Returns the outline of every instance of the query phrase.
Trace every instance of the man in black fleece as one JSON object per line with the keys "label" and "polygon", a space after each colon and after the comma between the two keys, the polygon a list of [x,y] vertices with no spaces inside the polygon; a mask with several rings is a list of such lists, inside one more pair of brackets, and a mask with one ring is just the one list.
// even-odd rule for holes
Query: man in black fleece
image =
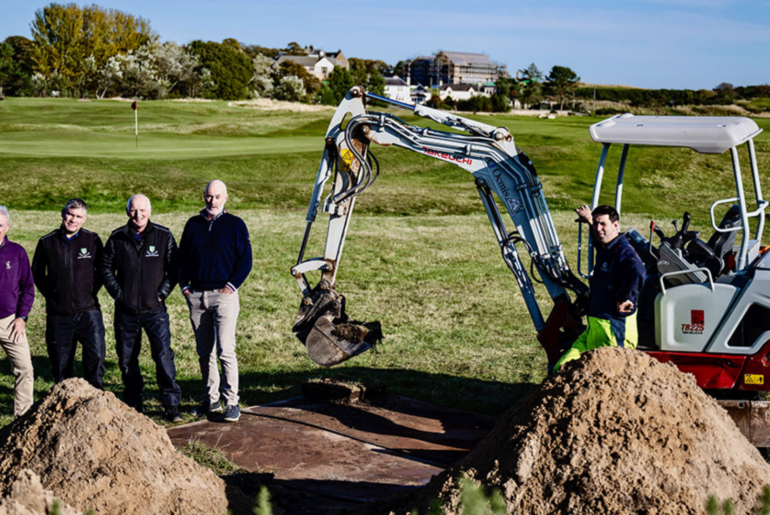
{"label": "man in black fleece", "polygon": [[40,239],[36,248],[32,265],[32,271],[35,285],[46,300],[46,343],[55,383],[74,376],[73,368],[77,341],[83,345],[82,362],[84,379],[97,388],[102,389],[105,370],[105,331],[97,294],[102,285],[102,279],[98,271],[101,264],[103,245],[98,235],[82,228],[87,216],[87,205],[83,200],[75,198],[68,201],[62,211],[62,223],[60,227]]}
{"label": "man in black fleece", "polygon": [[[226,185],[222,181],[216,180],[209,183],[204,192],[205,209],[187,221],[180,244],[179,281],[181,289],[187,300],[204,384],[204,401],[193,411],[197,416],[222,414],[222,421],[235,422],[240,418],[238,390],[238,365],[235,350],[236,345],[235,331],[239,308],[238,290],[252,269],[252,251],[247,228],[243,220],[225,211],[225,205],[228,198]],[[217,364],[217,356],[222,366],[222,395],[225,401],[225,409],[220,405],[220,376]]]}
{"label": "man in black fleece", "polygon": [[142,328],[149,339],[152,357],[156,365],[156,377],[167,419],[172,422],[183,422],[180,411],[181,391],[175,379],[176,373],[171,338],[169,319],[164,302],[176,284],[177,264],[177,247],[170,229],[150,222],[151,206],[149,199],[143,195],[134,195],[128,201],[126,209],[129,220],[127,224],[113,231],[105,246],[102,273],[105,287],[116,303],[114,323],[118,359],[124,385],[124,401],[139,412],[143,411],[142,389],[143,381],[138,360],[141,346]]}

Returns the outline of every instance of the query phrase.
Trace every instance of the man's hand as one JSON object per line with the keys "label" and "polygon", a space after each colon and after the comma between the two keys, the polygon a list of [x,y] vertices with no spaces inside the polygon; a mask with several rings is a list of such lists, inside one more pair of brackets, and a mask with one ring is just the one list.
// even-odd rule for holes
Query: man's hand
{"label": "man's hand", "polygon": [[13,343],[17,343],[26,337],[25,330],[25,321],[21,318],[16,317],[8,326],[7,329],[10,329],[10,338]]}
{"label": "man's hand", "polygon": [[233,294],[234,292],[228,285],[225,286],[219,290],[220,293],[227,294]]}
{"label": "man's hand", "polygon": [[590,224],[588,225],[592,224],[592,211],[589,206],[585,204],[575,209],[575,211],[579,218],[574,221]]}
{"label": "man's hand", "polygon": [[191,294],[191,292],[189,288],[182,291],[182,292],[185,297],[189,297]]}
{"label": "man's hand", "polygon": [[618,309],[619,313],[630,313],[633,311],[634,307],[634,303],[629,300],[620,303],[618,303]]}

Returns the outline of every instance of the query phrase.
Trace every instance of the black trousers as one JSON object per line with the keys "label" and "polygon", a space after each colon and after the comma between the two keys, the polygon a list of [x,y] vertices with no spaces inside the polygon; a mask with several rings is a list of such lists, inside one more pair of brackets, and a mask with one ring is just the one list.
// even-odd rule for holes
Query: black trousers
{"label": "black trousers", "polygon": [[181,390],[175,379],[176,373],[174,359],[175,355],[171,347],[170,321],[164,306],[150,312],[139,314],[129,313],[116,306],[114,324],[118,360],[124,386],[124,402],[135,408],[142,408],[142,391],[144,384],[138,360],[141,348],[142,328],[148,336],[152,358],[156,365],[156,379],[160,391],[162,404],[166,407],[179,406],[181,402]]}
{"label": "black trousers", "polygon": [[105,339],[105,330],[101,312],[97,310],[90,310],[73,315],[61,316],[48,314],[46,322],[46,344],[55,382],[57,383],[74,376],[74,360],[78,342],[82,343],[82,362],[84,379],[96,388],[103,389],[103,377],[105,373],[105,358],[106,354]]}

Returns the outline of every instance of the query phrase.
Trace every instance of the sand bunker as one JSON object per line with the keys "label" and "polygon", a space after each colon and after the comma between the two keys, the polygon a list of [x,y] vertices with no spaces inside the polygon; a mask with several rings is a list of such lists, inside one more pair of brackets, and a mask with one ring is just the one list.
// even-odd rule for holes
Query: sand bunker
{"label": "sand bunker", "polygon": [[221,514],[228,509],[224,482],[211,471],[200,466],[174,449],[164,429],[127,406],[112,394],[96,390],[81,379],[70,379],[56,386],[48,396],[23,417],[4,429],[0,438],[0,492],[6,498],[25,468],[40,476],[42,486],[69,505],[84,512],[91,508],[95,513],[130,514]]}
{"label": "sand bunker", "polygon": [[739,431],[724,410],[698,388],[693,377],[681,373],[671,364],[664,365],[640,352],[608,348],[592,352],[565,367],[563,371],[502,416],[491,433],[464,460],[436,478],[415,498],[393,511],[402,513],[417,505],[423,513],[431,499],[441,498],[450,514],[459,513],[458,475],[465,474],[477,483],[501,489],[509,513],[534,514],[672,514],[703,513],[709,496],[714,495],[720,500],[733,499],[737,513],[750,513],[764,485],[770,482],[770,466]]}

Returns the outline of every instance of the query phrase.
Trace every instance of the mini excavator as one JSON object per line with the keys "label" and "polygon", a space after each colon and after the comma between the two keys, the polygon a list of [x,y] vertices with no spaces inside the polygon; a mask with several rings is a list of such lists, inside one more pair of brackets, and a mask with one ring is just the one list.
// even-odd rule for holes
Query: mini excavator
{"label": "mini excavator", "polygon": [[[344,295],[337,291],[336,276],[356,197],[376,182],[380,169],[370,144],[399,147],[455,165],[471,173],[506,265],[513,273],[551,367],[584,329],[582,319],[588,307],[589,287],[579,278],[588,279],[592,270],[593,245],[590,236],[584,246],[580,225],[577,254],[577,274],[570,269],[548,208],[541,181],[530,159],[517,147],[507,127],[496,127],[421,105],[403,103],[353,87],[338,107],[327,130],[324,151],[306,218],[306,226],[296,265],[291,269],[303,296],[293,329],[313,361],[322,366],[333,366],[374,347],[383,337],[379,322],[353,321],[346,312]],[[714,201],[709,211],[714,234],[705,242],[697,231],[689,231],[690,216],[687,212],[671,237],[652,222],[648,239],[633,227],[623,234],[640,254],[647,272],[638,303],[639,349],[696,377],[698,385],[713,395],[726,408],[744,434],[758,447],[770,447],[770,402],[760,401],[760,393],[770,390],[770,252],[760,244],[768,202],[762,197],[754,140],[761,130],[751,119],[736,117],[659,117],[622,114],[590,126],[591,139],[603,145],[595,180],[591,206],[598,206],[607,159],[613,144],[622,148],[613,205],[620,214],[625,166],[630,145],[685,147],[701,153],[720,154],[730,151],[736,196]],[[418,116],[452,128],[452,132],[410,125],[391,113],[366,110],[367,100],[405,109]],[[304,258],[311,230],[320,209],[330,217],[323,257]],[[753,188],[751,212],[741,173],[738,146],[747,145]],[[532,277],[536,272],[553,302],[546,318],[537,300]],[[508,231],[498,205],[503,205],[514,226]],[[312,287],[306,275],[318,271],[321,278]],[[324,198],[324,187],[333,178],[331,191]],[[530,272],[522,260],[522,252],[530,258]],[[659,237],[659,245],[653,245],[653,233]],[[726,211],[718,222],[717,211]]]}

